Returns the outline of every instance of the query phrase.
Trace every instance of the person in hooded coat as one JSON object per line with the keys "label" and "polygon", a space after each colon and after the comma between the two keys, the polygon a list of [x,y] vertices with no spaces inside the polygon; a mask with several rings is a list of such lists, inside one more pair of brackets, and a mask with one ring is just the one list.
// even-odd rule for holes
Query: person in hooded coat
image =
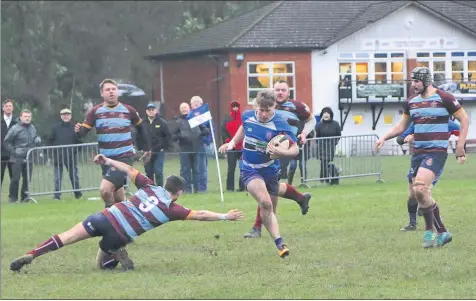
{"label": "person in hooded coat", "polygon": [[[221,131],[223,143],[228,143],[235,135],[238,130],[242,124],[240,107],[240,103],[235,100],[230,101],[230,110],[229,115],[226,115],[223,121]],[[232,151],[227,152],[227,159],[228,167],[226,185],[226,191],[235,191],[235,171],[237,162],[239,161],[242,155],[242,141],[239,141],[234,147]],[[238,191],[244,191],[245,189],[240,177],[239,183],[239,187]]]}
{"label": "person in hooded coat", "polygon": [[[341,138],[336,138],[334,139],[319,139],[317,142],[317,158],[321,161],[320,170],[320,178],[323,179],[331,177],[337,177],[338,175],[337,168],[331,163],[334,159],[335,151],[335,147]],[[333,120],[334,114],[330,107],[324,107],[320,114],[320,123],[317,124],[315,128],[316,134],[316,138],[335,137],[341,137],[341,127],[337,121]],[[322,181],[333,184],[339,184],[339,179],[338,178],[330,180],[328,179]]]}

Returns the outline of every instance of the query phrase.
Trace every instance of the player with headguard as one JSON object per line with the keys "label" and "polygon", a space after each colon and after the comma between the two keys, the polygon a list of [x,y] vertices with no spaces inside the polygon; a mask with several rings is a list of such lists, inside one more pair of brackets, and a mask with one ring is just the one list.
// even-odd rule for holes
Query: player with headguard
{"label": "player with headguard", "polygon": [[[293,131],[280,111],[275,110],[276,102],[276,96],[273,90],[266,90],[258,93],[255,101],[256,109],[245,111],[242,115],[242,125],[230,142],[226,143],[219,148],[220,153],[224,153],[228,150],[232,150],[237,141],[243,140],[242,160],[240,162],[240,168],[242,181],[247,190],[258,203],[260,210],[260,217],[275,243],[279,256],[283,258],[290,254],[280,235],[276,213],[276,209],[279,191],[279,160],[271,158],[295,157],[299,151]],[[289,148],[268,144],[272,139],[281,134],[286,134],[291,141]],[[302,209],[308,206],[308,202],[304,201],[299,203]]]}
{"label": "player with headguard", "polygon": [[19,271],[24,265],[29,264],[36,258],[48,252],[55,251],[65,246],[93,237],[102,237],[99,243],[100,249],[97,255],[97,267],[104,268],[104,263],[111,260],[117,260],[125,270],[133,269],[134,265],[125,251],[124,246],[146,232],[171,221],[184,220],[212,221],[227,220],[233,221],[240,220],[245,216],[241,211],[234,209],[225,214],[202,210],[196,211],[188,209],[176,203],[177,199],[182,195],[184,187],[184,180],[177,176],[169,176],[165,181],[165,187],[155,186],[153,181],[129,165],[125,163],[108,158],[103,155],[98,155],[93,159],[96,164],[116,169],[128,175],[138,188],[137,192],[129,199],[115,204],[99,213],[93,214],[66,232],[53,236],[28,253],[13,261],[10,266],[11,271]]}
{"label": "player with headguard", "polygon": [[[377,150],[381,148],[385,141],[403,133],[413,120],[415,128],[414,141],[414,151],[411,160],[413,189],[421,212],[425,221],[425,228],[423,244],[424,249],[436,246],[443,246],[452,241],[452,234],[448,232],[440,217],[440,210],[431,193],[433,182],[444,166],[448,155],[449,121],[451,114],[460,122],[461,128],[458,143],[456,149],[456,157],[459,164],[464,164],[466,160],[464,147],[468,131],[469,123],[468,115],[455,98],[450,94],[436,88],[432,84],[432,76],[430,70],[426,67],[416,67],[411,71],[412,87],[416,93],[404,103],[404,113],[400,122],[387,133],[377,140],[376,145]],[[433,224],[435,220],[438,234],[435,242],[433,232]]]}
{"label": "player with headguard", "polygon": [[[407,207],[409,218],[409,224],[402,228],[401,231],[406,232],[411,231],[415,231],[417,228],[417,215],[418,205],[413,188],[413,184],[412,180],[413,176],[413,168],[410,168],[408,173],[409,187],[409,194],[407,203]],[[396,141],[399,145],[403,145],[404,143],[408,143],[411,149],[413,149],[414,129],[414,125],[412,122],[404,133],[397,137]],[[459,136],[460,125],[453,121],[449,121],[449,130],[451,135]],[[443,167],[436,176],[435,180],[432,182],[432,186],[435,186],[443,172]],[[434,221],[435,228],[437,227],[435,219]]]}
{"label": "player with headguard", "polygon": [[[303,102],[296,100],[289,100],[290,92],[288,83],[282,80],[275,83],[274,87],[274,91],[276,95],[276,109],[285,118],[298,140],[298,144],[305,145],[306,143],[306,137],[314,130],[316,123],[316,119],[312,115],[308,106]],[[279,183],[279,196],[285,198],[293,200],[298,204],[305,203],[309,203],[312,194],[306,193],[300,193],[293,185],[286,183]],[[260,206],[258,206],[255,222],[250,232],[244,235],[245,238],[257,238],[261,236],[261,228],[262,224],[260,216]],[[281,175],[287,175],[287,169],[290,161],[296,159],[296,158],[284,158],[280,159],[280,163]],[[305,207],[301,207],[303,216],[307,213],[309,206]],[[299,132],[299,123],[303,123],[302,129]],[[300,162],[302,165],[301,158],[297,158]]]}

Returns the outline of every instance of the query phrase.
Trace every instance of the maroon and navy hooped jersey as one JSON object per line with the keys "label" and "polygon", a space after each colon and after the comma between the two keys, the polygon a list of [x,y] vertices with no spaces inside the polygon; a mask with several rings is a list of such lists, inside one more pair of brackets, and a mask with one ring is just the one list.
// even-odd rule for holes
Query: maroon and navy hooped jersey
{"label": "maroon and navy hooped jersey", "polygon": [[138,189],[138,191],[129,199],[120,203],[115,204],[109,208],[104,209],[102,213],[106,216],[118,233],[127,237],[134,239],[146,232],[170,221],[180,220],[184,220],[195,212],[172,201],[169,193],[162,187],[153,185],[152,181],[144,175],[136,171],[137,175],[133,179]]}
{"label": "maroon and navy hooped jersey", "polygon": [[132,127],[139,125],[142,121],[137,112],[133,107],[125,104],[119,103],[113,107],[109,107],[103,103],[93,107],[87,115],[85,120],[82,126],[88,129],[92,129],[94,127],[98,136],[98,141],[99,153],[104,155],[110,158],[129,157],[134,155],[134,149],[132,135]]}

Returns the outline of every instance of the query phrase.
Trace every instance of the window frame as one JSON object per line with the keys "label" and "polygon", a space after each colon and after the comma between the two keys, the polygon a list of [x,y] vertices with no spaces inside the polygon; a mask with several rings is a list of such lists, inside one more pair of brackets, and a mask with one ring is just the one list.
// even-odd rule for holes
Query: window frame
{"label": "window frame", "polygon": [[[276,76],[283,76],[287,77],[292,76],[293,80],[293,87],[288,90],[293,91],[293,99],[297,99],[296,92],[297,89],[296,84],[296,65],[295,61],[249,61],[246,66],[247,70],[247,75],[246,79],[247,83],[247,104],[252,106],[252,99],[250,99],[250,91],[255,91],[259,92],[267,89],[273,89],[274,84],[273,79]],[[267,64],[270,66],[268,75],[270,80],[271,88],[250,88],[249,81],[250,77],[261,77],[265,75],[265,73],[250,73],[250,65],[258,65],[261,64]],[[274,64],[291,64],[293,72],[291,73],[274,73]]]}
{"label": "window frame", "polygon": [[[427,50],[423,51],[418,51],[416,57],[417,66],[419,62],[428,62],[429,68],[434,77],[435,73],[433,63],[436,62],[444,62],[445,66],[445,72],[435,72],[440,74],[444,74],[444,83],[453,82],[469,82],[469,73],[476,73],[476,71],[469,71],[469,61],[476,61],[476,56],[469,55],[471,53],[475,53],[476,49],[474,50],[437,50],[431,51]],[[452,64],[453,62],[457,62],[462,60],[463,64],[463,71],[453,71]],[[463,78],[459,80],[453,80],[453,74],[457,72],[463,72]],[[445,56],[443,57],[434,56],[435,53],[445,53]],[[418,54],[430,54],[426,57],[418,57]],[[476,78],[471,78],[471,81],[476,81]],[[458,54],[462,53],[465,55],[452,55],[454,54]]]}
{"label": "window frame", "polygon": [[[392,83],[392,75],[399,74],[403,74],[403,81],[395,81],[395,83],[403,82],[404,94],[405,99],[407,96],[407,86],[405,83],[407,80],[407,53],[404,51],[375,51],[367,52],[353,52],[353,57],[350,58],[350,52],[342,52],[337,54],[339,77],[343,74],[340,71],[340,63],[350,63],[351,65],[352,95],[353,99],[362,100],[362,98],[357,98],[356,88],[359,83],[357,83],[357,75],[361,75],[365,73],[357,73],[357,63],[367,63],[367,84],[377,84],[375,68],[375,63],[386,63],[386,72],[385,70],[386,80],[384,84]],[[392,62],[401,62],[403,65],[403,72],[392,72]],[[386,53],[386,57],[374,57],[377,56],[382,56]],[[400,55],[397,57],[392,57],[392,55]],[[376,74],[384,74],[382,71]]]}

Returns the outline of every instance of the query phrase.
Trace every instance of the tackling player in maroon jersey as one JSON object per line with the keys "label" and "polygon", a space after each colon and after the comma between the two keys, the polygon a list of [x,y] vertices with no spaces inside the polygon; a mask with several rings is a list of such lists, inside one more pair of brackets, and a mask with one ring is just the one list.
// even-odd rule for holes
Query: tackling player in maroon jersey
{"label": "tackling player in maroon jersey", "polygon": [[103,237],[99,243],[100,248],[96,260],[98,268],[104,268],[104,263],[111,260],[117,260],[125,270],[134,268],[133,262],[128,256],[124,246],[132,241],[140,235],[170,221],[183,220],[215,221],[224,220],[236,221],[245,217],[241,211],[234,209],[225,214],[222,214],[204,210],[195,211],[184,207],[174,202],[183,194],[184,180],[179,176],[170,176],[166,179],[164,187],[155,186],[151,180],[137,170],[125,163],[110,159],[101,154],[94,158],[95,163],[111,167],[126,173],[131,180],[138,188],[137,192],[128,200],[115,204],[101,212],[92,215],[66,232],[51,237],[26,254],[13,261],[10,266],[11,271],[19,271],[24,265],[29,264],[37,257],[51,251],[55,251],[66,245],[72,244],[93,237]]}

